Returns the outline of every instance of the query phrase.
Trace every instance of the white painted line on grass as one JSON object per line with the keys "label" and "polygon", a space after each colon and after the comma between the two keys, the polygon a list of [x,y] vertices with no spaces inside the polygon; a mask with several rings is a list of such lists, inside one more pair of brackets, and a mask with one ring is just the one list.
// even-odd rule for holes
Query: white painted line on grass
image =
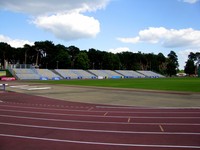
{"label": "white painted line on grass", "polygon": [[23,86],[25,87],[21,87],[20,89],[27,90],[30,88],[37,88],[39,86]]}
{"label": "white painted line on grass", "polygon": [[36,86],[22,85],[18,85],[16,86],[9,86],[12,88],[17,88],[25,90],[42,90],[51,89],[51,87],[40,87]]}
{"label": "white painted line on grass", "polygon": [[44,90],[51,89],[51,87],[33,87],[31,88],[26,89],[28,90]]}
{"label": "white painted line on grass", "polygon": [[18,85],[14,86],[9,86],[12,88],[19,88],[29,86],[27,85]]}
{"label": "white painted line on grass", "polygon": [[40,137],[26,136],[16,135],[4,134],[0,134],[0,136],[5,137],[17,138],[26,139],[35,140],[48,141],[55,142],[70,143],[83,144],[96,145],[113,146],[131,147],[143,147],[160,148],[180,148],[195,149],[199,149],[200,147],[200,146],[194,146],[190,145],[192,146],[186,145],[187,146],[181,145],[155,145],[151,144],[153,145],[141,144],[137,144],[121,143],[110,143],[100,142],[84,141],[68,140],[60,139],[44,138]]}

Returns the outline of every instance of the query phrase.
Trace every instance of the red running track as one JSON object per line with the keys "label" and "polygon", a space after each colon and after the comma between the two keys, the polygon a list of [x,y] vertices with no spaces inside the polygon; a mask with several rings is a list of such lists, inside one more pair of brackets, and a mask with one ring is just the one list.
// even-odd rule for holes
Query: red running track
{"label": "red running track", "polygon": [[10,92],[6,93],[0,93],[0,149],[3,150],[22,150],[26,149],[30,150],[41,149],[56,150],[54,149],[63,150],[69,149],[80,150],[147,150],[187,150],[200,149],[200,108],[148,108],[111,106],[80,103],[62,101],[53,99]]}

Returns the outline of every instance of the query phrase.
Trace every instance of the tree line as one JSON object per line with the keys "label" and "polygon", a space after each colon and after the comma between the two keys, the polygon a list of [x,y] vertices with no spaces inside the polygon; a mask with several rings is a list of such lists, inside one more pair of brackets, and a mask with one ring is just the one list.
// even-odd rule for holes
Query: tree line
{"label": "tree line", "polygon": [[195,52],[197,53],[190,52],[190,54],[188,56],[188,60],[186,62],[185,68],[184,70],[186,74],[190,75],[199,74],[197,73],[199,68],[199,72],[200,70],[200,52]]}
{"label": "tree line", "polygon": [[178,61],[177,55],[174,51],[170,51],[170,52],[166,58],[162,53],[157,54],[149,53],[145,53],[137,52],[139,53],[127,52],[123,52],[115,54],[110,52],[103,51],[96,49],[92,48],[88,50],[81,50],[75,46],[71,46],[67,47],[63,45],[59,44],[55,45],[52,41],[36,41],[33,46],[26,44],[21,48],[16,48],[12,47],[8,44],[0,41],[0,60],[1,66],[4,66],[5,60],[11,64],[32,64],[39,68],[54,69],[58,68],[61,69],[102,69],[107,70],[105,69],[112,70],[151,70],[163,74],[171,76],[176,74],[179,66]]}

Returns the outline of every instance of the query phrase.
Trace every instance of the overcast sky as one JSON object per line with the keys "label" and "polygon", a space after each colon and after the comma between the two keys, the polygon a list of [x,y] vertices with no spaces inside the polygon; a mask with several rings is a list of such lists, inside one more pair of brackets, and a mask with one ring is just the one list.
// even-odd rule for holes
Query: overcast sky
{"label": "overcast sky", "polygon": [[22,47],[26,43],[31,45],[36,41],[50,40],[55,44],[62,44],[66,46],[70,46],[73,45],[78,47],[82,50],[88,50],[89,48],[93,48],[104,51],[109,51],[114,53],[123,51],[127,51],[158,54],[161,51],[166,57],[171,50],[175,51],[179,59],[180,69],[183,69],[189,52],[200,52],[200,0],[31,0],[27,1],[21,0],[0,0],[0,16],[1,20],[0,27],[0,42],[5,42],[14,47]]}

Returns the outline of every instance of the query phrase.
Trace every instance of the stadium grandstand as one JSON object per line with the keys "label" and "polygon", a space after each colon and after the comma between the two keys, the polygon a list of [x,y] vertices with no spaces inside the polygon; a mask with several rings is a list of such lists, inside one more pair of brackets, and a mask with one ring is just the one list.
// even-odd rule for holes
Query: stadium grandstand
{"label": "stadium grandstand", "polygon": [[63,78],[68,79],[95,79],[96,77],[96,76],[84,70],[78,69],[55,69],[55,71],[59,73]]}
{"label": "stadium grandstand", "polygon": [[123,76],[121,75],[116,72],[109,70],[89,70],[89,72],[90,72],[99,78],[120,78]]}
{"label": "stadium grandstand", "polygon": [[37,73],[38,74],[39,74],[41,79],[44,80],[60,80],[61,79],[61,75],[60,77],[59,75],[54,73],[53,71],[46,69],[35,69]]}
{"label": "stadium grandstand", "polygon": [[137,72],[144,75],[145,77],[152,78],[163,78],[164,76],[160,74],[156,73],[152,71],[142,70],[138,70]]}
{"label": "stadium grandstand", "polygon": [[36,73],[33,69],[22,69],[14,68],[12,72],[14,76],[18,79],[23,80],[39,80],[40,79],[40,75]]}
{"label": "stadium grandstand", "polygon": [[37,69],[33,67],[29,67],[31,68],[10,68],[9,70],[16,79],[23,80],[51,80],[70,79],[111,79],[130,78],[160,78],[164,77],[163,75],[156,73],[152,71],[148,71],[140,70],[136,71],[130,70],[114,70],[116,71],[110,70],[92,70],[72,69],[57,69],[53,70],[45,69]]}
{"label": "stadium grandstand", "polygon": [[116,70],[116,72],[117,72],[123,76],[125,77],[123,78],[145,78],[145,75],[139,73],[135,71],[129,70]]}

